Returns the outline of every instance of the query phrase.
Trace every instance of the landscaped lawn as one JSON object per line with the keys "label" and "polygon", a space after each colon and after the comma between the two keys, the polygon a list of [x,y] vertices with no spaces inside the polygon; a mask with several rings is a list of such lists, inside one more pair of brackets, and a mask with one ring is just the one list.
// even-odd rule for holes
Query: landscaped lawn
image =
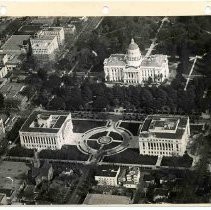
{"label": "landscaped lawn", "polygon": [[68,160],[75,160],[84,161],[88,160],[89,156],[82,153],[78,150],[77,146],[73,145],[67,145],[69,146],[65,146],[65,148],[60,150],[43,150],[39,153],[39,157],[42,158],[47,159],[51,159]]}
{"label": "landscaped lawn", "polygon": [[138,134],[138,131],[141,124],[142,123],[130,122],[121,122],[119,125],[119,127],[122,127],[128,130],[135,136],[139,135]]}
{"label": "landscaped lawn", "polygon": [[112,132],[112,130],[109,134],[109,136],[113,138],[115,140],[123,140],[123,137],[119,134],[115,132]]}
{"label": "landscaped lawn", "polygon": [[163,157],[161,162],[161,166],[177,167],[183,167],[188,168],[192,166],[193,159],[187,154],[186,154],[181,157]]}
{"label": "landscaped lawn", "polygon": [[109,132],[106,131],[101,132],[97,133],[93,135],[88,139],[97,139],[101,137],[106,136],[106,134]]}
{"label": "landscaped lawn", "polygon": [[122,143],[120,142],[112,142],[112,143],[105,145],[104,144],[103,150],[106,150],[111,149],[115,147],[116,147]]}
{"label": "landscaped lawn", "polygon": [[103,121],[91,120],[73,120],[75,119],[72,120],[73,126],[73,132],[78,133],[83,133],[89,130],[97,127],[101,127],[106,125],[107,123],[107,121]]}
{"label": "landscaped lawn", "polygon": [[98,150],[100,149],[101,145],[96,142],[98,141],[91,140],[87,140],[87,145],[92,148]]}
{"label": "landscaped lawn", "polygon": [[155,165],[158,157],[156,156],[140,155],[139,153],[139,149],[128,149],[124,151],[115,155],[108,156],[104,157],[103,162],[119,163],[132,164],[136,164],[151,165]]}

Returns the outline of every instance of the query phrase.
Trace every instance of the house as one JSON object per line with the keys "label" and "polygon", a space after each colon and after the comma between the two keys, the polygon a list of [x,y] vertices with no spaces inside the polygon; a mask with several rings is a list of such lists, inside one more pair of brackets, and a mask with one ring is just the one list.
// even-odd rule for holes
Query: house
{"label": "house", "polygon": [[0,88],[0,92],[2,93],[5,98],[5,102],[6,106],[11,108],[20,109],[20,110],[24,109],[27,103],[27,97],[21,94],[22,91],[25,87],[25,85],[21,83],[10,82],[8,81],[1,87]]}
{"label": "house", "polygon": [[169,190],[167,189],[159,188],[155,188],[154,190],[153,201],[157,203],[159,203],[166,202],[169,196]]}
{"label": "house", "polygon": [[12,35],[4,44],[1,48],[0,51],[6,54],[14,55],[27,54],[27,53],[29,49],[29,41],[30,35]]}
{"label": "house", "polygon": [[98,183],[98,185],[103,185],[114,186],[118,186],[118,176],[120,172],[120,168],[121,167],[117,166],[102,165],[98,167],[95,175],[95,179]]}
{"label": "house", "polygon": [[139,185],[140,175],[140,171],[139,167],[130,167],[128,168],[122,168],[118,178],[118,184],[127,188],[137,188],[138,183]]}
{"label": "house", "polygon": [[28,173],[28,177],[31,182],[37,185],[38,185],[44,181],[48,181],[52,180],[53,176],[53,171],[52,164],[51,164],[47,161],[46,160],[40,168],[40,164],[38,160],[38,162],[34,162],[34,165]]}
{"label": "house", "polygon": [[23,190],[21,194],[21,198],[20,200],[22,203],[31,204],[35,202],[37,195],[38,197],[38,192],[36,191],[36,187],[35,185],[27,184]]}
{"label": "house", "polygon": [[7,205],[8,204],[6,194],[2,193],[0,193],[0,205]]}

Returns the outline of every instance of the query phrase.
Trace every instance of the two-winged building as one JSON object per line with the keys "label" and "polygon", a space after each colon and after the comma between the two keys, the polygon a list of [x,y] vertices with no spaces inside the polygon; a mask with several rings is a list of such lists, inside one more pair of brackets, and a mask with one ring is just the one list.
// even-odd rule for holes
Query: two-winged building
{"label": "two-winged building", "polygon": [[104,60],[104,65],[105,81],[108,82],[118,83],[135,84],[141,84],[145,81],[148,81],[150,77],[153,82],[161,82],[168,78],[169,74],[168,60],[167,55],[158,54],[146,56],[142,55],[138,45],[132,39],[127,51],[127,54],[113,54],[108,58]]}

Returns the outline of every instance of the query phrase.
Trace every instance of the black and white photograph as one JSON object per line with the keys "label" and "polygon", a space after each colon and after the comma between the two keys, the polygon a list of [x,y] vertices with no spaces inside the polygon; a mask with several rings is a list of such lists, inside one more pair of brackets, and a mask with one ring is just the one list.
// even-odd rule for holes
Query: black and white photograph
{"label": "black and white photograph", "polygon": [[211,38],[211,16],[199,16],[17,16],[0,16],[0,205],[34,205],[39,206],[62,205],[93,206],[126,205],[148,205],[211,204]]}

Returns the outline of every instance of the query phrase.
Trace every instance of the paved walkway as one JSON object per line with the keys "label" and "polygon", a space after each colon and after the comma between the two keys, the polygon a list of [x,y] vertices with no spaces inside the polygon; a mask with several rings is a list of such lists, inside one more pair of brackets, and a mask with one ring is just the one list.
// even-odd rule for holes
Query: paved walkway
{"label": "paved walkway", "polygon": [[[110,123],[109,127],[106,127],[106,126],[93,129],[88,131],[83,135],[81,140],[79,141],[78,142],[78,148],[82,153],[86,154],[90,154],[93,156],[90,159],[91,162],[100,160],[102,156],[107,156],[116,154],[123,151],[127,149],[129,142],[133,137],[129,132],[122,128],[116,127],[117,123],[114,121],[110,121]],[[103,137],[104,136],[109,137],[112,141],[107,144],[101,144],[99,149],[98,150],[89,146],[87,143],[89,140],[94,141],[99,144],[99,139]],[[119,135],[123,138],[123,140],[117,139],[115,139],[108,135],[112,132],[113,132]],[[101,132],[105,132],[107,134],[101,136],[97,139],[92,138],[92,136]],[[113,149],[112,147],[108,149],[104,149],[104,146],[107,145],[114,143],[119,143],[119,145],[114,145]]]}

